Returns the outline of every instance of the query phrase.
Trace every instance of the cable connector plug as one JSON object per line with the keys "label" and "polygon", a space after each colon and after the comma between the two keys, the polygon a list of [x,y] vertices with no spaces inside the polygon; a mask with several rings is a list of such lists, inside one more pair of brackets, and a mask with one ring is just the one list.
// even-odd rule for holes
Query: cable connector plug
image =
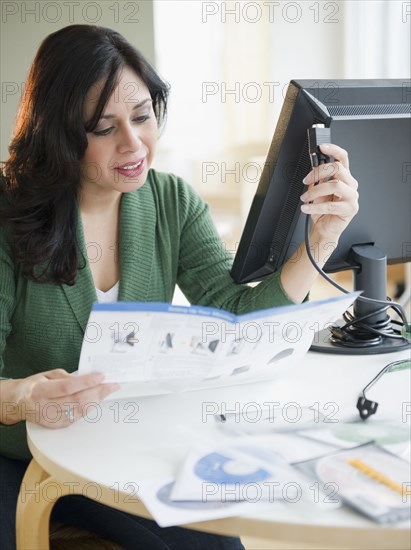
{"label": "cable connector plug", "polygon": [[364,420],[368,418],[370,416],[376,413],[378,407],[378,403],[367,399],[366,400],[365,396],[360,396],[358,399],[357,404],[357,408],[359,412],[361,419]]}
{"label": "cable connector plug", "polygon": [[331,142],[331,135],[330,128],[326,128],[323,124],[315,124],[307,130],[308,138],[309,155],[312,168],[319,166],[321,164],[330,163],[334,161],[334,157],[325,155],[321,150],[319,146],[322,144]]}

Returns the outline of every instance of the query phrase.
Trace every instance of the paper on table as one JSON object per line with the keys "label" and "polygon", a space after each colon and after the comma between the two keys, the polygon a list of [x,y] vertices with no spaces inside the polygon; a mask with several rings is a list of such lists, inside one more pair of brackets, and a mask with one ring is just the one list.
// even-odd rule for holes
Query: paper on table
{"label": "paper on table", "polygon": [[222,440],[220,444],[235,446],[239,441],[243,444],[248,445],[254,448],[263,449],[267,451],[278,452],[288,464],[290,464],[319,457],[333,450],[333,446],[325,442],[308,439],[304,437],[300,437],[299,432],[291,433],[274,433],[263,435],[243,436],[239,436],[237,441],[233,438]]}
{"label": "paper on table", "polygon": [[[160,527],[166,527],[191,523],[246,514],[255,508],[252,504],[244,502],[216,502],[172,501],[170,494],[173,487],[174,480],[171,478],[164,478],[152,481],[139,482],[140,496],[144,504]],[[275,503],[279,507],[282,503]]]}
{"label": "paper on table", "polygon": [[[252,438],[228,446],[220,447],[196,447],[188,455],[177,477],[169,497],[174,501],[185,501],[218,502],[237,501],[258,502],[262,501],[273,502],[281,500],[295,503],[301,500],[308,502],[312,501],[312,481],[286,462],[283,456],[278,453],[272,441],[266,439],[267,445],[263,445]],[[321,494],[322,498],[320,502],[326,502],[326,494]],[[330,508],[329,502],[326,507]]]}
{"label": "paper on table", "polygon": [[150,383],[161,389],[179,390],[189,388],[207,388],[223,383],[234,384],[244,381],[272,379],[280,375],[294,363],[300,360],[309,348],[315,333],[334,322],[358,296],[356,292],[317,302],[308,302],[298,305],[267,309],[239,316],[220,310],[197,306],[188,307],[154,303],[128,303],[94,304],[84,337],[79,366],[79,375],[95,371],[104,372],[107,382],[137,382],[143,385]]}
{"label": "paper on table", "polygon": [[[273,470],[281,468],[282,472],[281,476],[258,481],[226,485],[187,474],[196,463],[200,462],[199,466],[203,473],[208,471],[215,478],[225,469],[234,475],[246,474],[246,468],[253,476],[252,468],[257,466],[257,472],[268,468],[267,463],[273,453],[266,453],[265,458],[263,449],[253,457],[244,455],[240,450],[235,456],[231,465],[219,461],[220,469],[213,467],[213,452],[198,446],[189,456],[176,481],[171,477],[154,480],[139,481],[140,497],[160,527],[165,527],[228,517],[253,515],[269,509],[270,516],[278,517],[284,514],[288,506],[292,506],[296,513],[304,514],[318,507],[322,513],[340,508],[341,502],[317,485],[313,486],[312,481],[296,470],[291,469],[277,454],[276,464],[269,464]],[[228,450],[225,448],[220,451],[227,454]],[[211,462],[207,461],[211,454]],[[290,480],[287,485],[286,478]],[[185,494],[191,495],[185,498]]]}
{"label": "paper on table", "polygon": [[410,448],[411,430],[410,421],[401,423],[392,419],[386,418],[379,419],[371,417],[365,421],[361,420],[353,422],[344,422],[333,425],[329,425],[328,429],[317,429],[301,430],[301,435],[315,441],[327,443],[341,449],[346,448],[351,448],[358,445],[373,442],[384,448],[390,452],[410,462]]}
{"label": "paper on table", "polygon": [[[174,486],[181,482],[181,477],[184,473],[185,462],[178,473],[178,481],[171,477],[148,480],[139,480],[139,494],[144,503],[158,524],[164,527],[233,516],[242,516],[252,514],[269,509],[270,514],[278,515],[286,511],[285,506],[292,505],[293,509],[298,508],[298,513],[303,514],[316,508],[320,508],[322,512],[335,509],[336,504],[329,502],[328,491],[322,499],[322,493],[316,486],[314,491],[310,490],[310,501],[303,499],[298,500],[295,488],[296,480],[302,476],[297,470],[292,477],[294,484],[287,489],[287,503],[279,498],[278,487],[273,485],[268,500],[259,499],[259,487],[254,484],[242,487],[243,501],[234,501],[229,498],[224,498],[220,491],[221,500],[209,498],[209,493],[215,492],[212,484],[208,482],[208,488],[204,487],[203,498],[192,500],[179,498],[174,500]],[[252,448],[262,449],[258,460],[262,459],[261,452],[268,461],[272,455],[271,451],[280,448],[287,462],[292,461],[305,460],[323,455],[330,448],[326,445],[304,439],[299,438],[293,435],[273,435],[267,436],[226,438],[220,434],[215,438],[209,438],[183,427],[177,430],[178,434],[187,438],[195,445],[194,453],[201,449],[206,453],[218,449],[225,452],[239,442]],[[261,467],[268,467],[265,462]],[[183,482],[183,488],[187,484]]]}

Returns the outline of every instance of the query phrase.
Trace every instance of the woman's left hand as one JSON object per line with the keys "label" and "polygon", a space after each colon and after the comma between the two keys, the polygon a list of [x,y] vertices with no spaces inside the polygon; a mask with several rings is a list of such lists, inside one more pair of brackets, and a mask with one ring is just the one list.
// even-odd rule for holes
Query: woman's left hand
{"label": "woman's left hand", "polygon": [[310,214],[314,224],[313,229],[319,238],[331,240],[337,242],[341,234],[358,211],[358,181],[350,174],[348,154],[345,150],[334,144],[320,145],[323,154],[334,157],[334,162],[320,165],[312,170],[303,181],[308,187],[307,191],[300,198],[305,203],[301,207],[302,212]]}

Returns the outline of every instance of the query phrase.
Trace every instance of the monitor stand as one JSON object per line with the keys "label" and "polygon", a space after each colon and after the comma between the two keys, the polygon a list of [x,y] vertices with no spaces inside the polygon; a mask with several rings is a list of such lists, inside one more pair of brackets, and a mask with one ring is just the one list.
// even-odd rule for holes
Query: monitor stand
{"label": "monitor stand", "polygon": [[[363,290],[362,296],[378,300],[387,300],[386,284],[387,272],[387,262],[386,255],[378,248],[370,244],[354,245],[351,249],[351,257],[353,268],[353,283],[354,290]],[[379,342],[374,344],[367,344],[359,335],[357,344],[349,342],[344,344],[333,337],[329,329],[325,329],[316,333],[310,351],[337,354],[377,354],[394,352],[410,348],[411,344],[403,338],[391,338],[383,336]],[[370,326],[385,325],[384,330],[395,333],[399,332],[391,322],[386,310],[371,316],[363,322]],[[378,304],[365,302],[357,299],[353,306],[353,317],[358,318],[370,314],[382,308]],[[336,325],[341,326],[345,324],[345,320],[340,320]],[[356,337],[355,329],[351,332],[351,336]]]}

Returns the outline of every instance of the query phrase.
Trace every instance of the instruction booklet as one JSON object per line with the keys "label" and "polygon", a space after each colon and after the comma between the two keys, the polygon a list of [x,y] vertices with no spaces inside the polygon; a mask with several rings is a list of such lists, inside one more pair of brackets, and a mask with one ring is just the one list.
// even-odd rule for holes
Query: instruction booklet
{"label": "instruction booklet", "polygon": [[94,303],[84,336],[79,365],[79,375],[96,371],[105,373],[105,382],[153,384],[172,391],[191,388],[195,388],[276,378],[306,353],[319,331],[334,323],[358,296],[358,292],[319,301],[260,310],[241,315],[236,315],[220,309],[198,306],[178,306],[167,303],[147,302],[119,302],[104,304]]}

